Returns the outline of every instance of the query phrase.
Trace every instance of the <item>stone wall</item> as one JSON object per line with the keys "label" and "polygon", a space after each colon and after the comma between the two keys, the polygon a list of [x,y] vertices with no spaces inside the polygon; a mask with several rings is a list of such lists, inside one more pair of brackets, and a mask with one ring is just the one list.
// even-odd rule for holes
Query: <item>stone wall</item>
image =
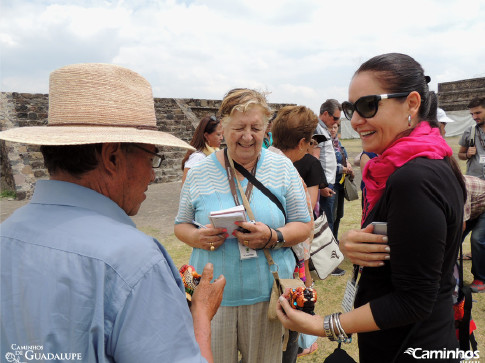
{"label": "stone wall", "polygon": [[485,77],[470,79],[449,82],[438,83],[438,92],[439,106],[446,111],[456,111],[467,110],[468,103],[475,97],[485,97]]}
{"label": "stone wall", "polygon": [[[43,159],[38,146],[29,145],[0,141],[1,189],[15,191],[18,199],[30,198],[33,191],[33,187],[37,179],[48,179],[48,173],[43,164]],[[154,98],[154,103],[158,127],[160,131],[168,132],[190,143],[194,131],[202,117],[216,113],[220,105],[221,100],[193,99]],[[5,130],[13,127],[34,126],[47,125],[48,103],[48,94],[7,93],[3,91],[0,96],[0,129]],[[181,162],[186,152],[180,148],[162,147],[160,151],[164,154],[165,158],[160,169],[156,169],[156,183],[179,181],[182,176]],[[287,104],[271,104],[272,108],[276,110]]]}

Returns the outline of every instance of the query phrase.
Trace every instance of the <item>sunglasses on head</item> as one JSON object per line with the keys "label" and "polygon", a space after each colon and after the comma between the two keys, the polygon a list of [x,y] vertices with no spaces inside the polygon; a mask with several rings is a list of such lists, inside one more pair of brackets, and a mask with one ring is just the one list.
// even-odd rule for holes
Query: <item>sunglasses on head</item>
{"label": "sunglasses on head", "polygon": [[367,118],[371,118],[375,116],[378,110],[379,101],[382,99],[399,98],[406,97],[412,92],[403,92],[401,93],[385,94],[364,96],[360,98],[354,103],[348,101],[342,102],[342,108],[345,115],[348,120],[351,120],[355,110],[362,117]]}

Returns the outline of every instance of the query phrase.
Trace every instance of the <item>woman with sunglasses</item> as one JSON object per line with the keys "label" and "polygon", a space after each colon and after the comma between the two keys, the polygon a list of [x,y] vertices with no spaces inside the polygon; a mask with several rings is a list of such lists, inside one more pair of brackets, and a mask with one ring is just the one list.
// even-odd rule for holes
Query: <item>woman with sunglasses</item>
{"label": "woman with sunglasses", "polygon": [[194,147],[196,151],[188,150],[181,164],[183,172],[182,185],[186,178],[188,170],[200,161],[215,151],[218,151],[223,138],[223,130],[219,120],[214,116],[206,116],[201,120],[194,133],[190,145]]}
{"label": "woman with sunglasses", "polygon": [[[441,136],[436,117],[436,110],[431,109],[432,97],[428,88],[429,77],[425,76],[422,67],[412,58],[403,54],[392,53],[377,56],[362,64],[354,75],[349,88],[349,101],[342,104],[344,113],[361,137],[363,150],[379,154],[367,163],[363,171],[366,190],[361,230],[351,230],[340,238],[340,249],[355,265],[354,277],[357,287],[353,309],[343,314],[333,314],[323,317],[314,317],[292,310],[285,299],[280,297],[279,318],[287,328],[310,334],[316,334],[348,343],[350,333],[358,333],[360,362],[399,362],[428,357],[434,351],[441,351],[442,360],[425,359],[427,361],[458,362],[460,357],[456,352],[458,345],[455,333],[452,296],[454,288],[453,268],[461,239],[463,208],[466,192],[461,172],[452,156],[452,150]],[[387,222],[387,236],[375,234],[372,222]]]}

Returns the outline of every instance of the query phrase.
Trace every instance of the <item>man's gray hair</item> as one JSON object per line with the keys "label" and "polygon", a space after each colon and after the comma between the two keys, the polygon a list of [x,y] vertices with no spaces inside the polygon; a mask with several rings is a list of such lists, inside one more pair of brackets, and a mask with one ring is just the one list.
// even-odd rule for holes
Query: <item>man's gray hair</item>
{"label": "man's gray hair", "polygon": [[342,107],[340,103],[335,99],[328,99],[321,105],[320,110],[320,115],[321,115],[326,111],[330,114],[332,114],[332,116],[337,109],[341,111],[342,111]]}

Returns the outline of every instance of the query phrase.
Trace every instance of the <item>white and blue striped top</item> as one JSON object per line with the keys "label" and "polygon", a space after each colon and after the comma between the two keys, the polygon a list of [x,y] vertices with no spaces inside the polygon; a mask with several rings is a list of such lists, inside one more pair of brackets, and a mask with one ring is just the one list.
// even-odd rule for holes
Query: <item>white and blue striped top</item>
{"label": "white and blue striped top", "polygon": [[[212,252],[194,247],[189,263],[200,273],[207,262],[214,264],[214,276],[224,275],[227,281],[222,302],[223,306],[249,305],[264,301],[269,301],[273,278],[263,251],[257,251],[258,258],[241,260],[237,241],[233,236],[229,236],[221,247]],[[227,173],[214,153],[189,170],[187,177],[181,192],[179,209],[175,223],[189,223],[193,220],[203,224],[209,224],[209,212],[233,207],[235,204],[227,178]],[[288,222],[307,222],[311,220],[308,210],[305,192],[298,173],[288,158],[263,149],[257,165],[256,178],[276,195],[286,210]],[[284,216],[275,204],[254,186],[249,202],[256,220],[264,223],[275,229],[285,225]],[[274,261],[278,265],[280,278],[291,278],[295,265],[295,259],[290,247],[271,251]],[[244,189],[248,182],[245,178],[241,183]],[[238,192],[239,200],[242,200]]]}

